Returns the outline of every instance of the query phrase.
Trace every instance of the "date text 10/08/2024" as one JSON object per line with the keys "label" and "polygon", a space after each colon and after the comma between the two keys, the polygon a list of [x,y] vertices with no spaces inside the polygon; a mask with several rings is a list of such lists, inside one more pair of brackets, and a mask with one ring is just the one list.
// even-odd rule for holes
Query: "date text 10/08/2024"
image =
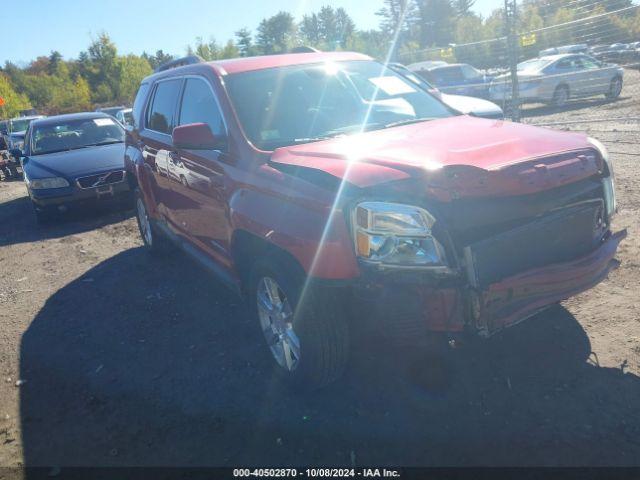
{"label": "date text 10/08/2024", "polygon": [[309,468],[302,470],[290,468],[244,469],[233,469],[233,476],[237,478],[248,477],[267,478],[286,477],[293,478],[298,477],[323,478],[347,478],[351,477],[376,478],[400,478],[401,474],[398,470],[374,468],[351,469],[331,468]]}

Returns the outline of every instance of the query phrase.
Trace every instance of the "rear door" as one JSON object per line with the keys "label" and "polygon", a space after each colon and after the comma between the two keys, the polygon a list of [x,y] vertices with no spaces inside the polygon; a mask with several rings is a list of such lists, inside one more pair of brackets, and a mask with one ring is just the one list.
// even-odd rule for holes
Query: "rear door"
{"label": "rear door", "polygon": [[584,93],[587,94],[600,94],[608,92],[611,78],[611,69],[606,67],[602,68],[596,60],[586,56],[581,56],[577,59],[582,68],[582,74],[587,80]]}
{"label": "rear door", "polygon": [[206,123],[216,138],[220,139],[221,143],[219,149],[203,150],[171,149],[168,160],[169,177],[176,201],[168,212],[172,223],[179,229],[180,233],[223,265],[230,267],[229,252],[230,227],[225,194],[225,170],[231,168],[231,158],[224,145],[227,135],[226,125],[216,96],[208,80],[199,76],[189,76],[185,79],[177,121],[177,125],[185,125],[197,123]]}
{"label": "rear door", "polygon": [[172,78],[159,81],[154,85],[151,99],[148,104],[144,120],[144,127],[140,132],[140,146],[144,160],[146,171],[150,173],[151,187],[159,214],[166,218],[169,205],[175,202],[168,178],[168,161],[169,153],[172,147],[171,134],[176,122],[176,116],[178,100],[183,80],[179,78]]}

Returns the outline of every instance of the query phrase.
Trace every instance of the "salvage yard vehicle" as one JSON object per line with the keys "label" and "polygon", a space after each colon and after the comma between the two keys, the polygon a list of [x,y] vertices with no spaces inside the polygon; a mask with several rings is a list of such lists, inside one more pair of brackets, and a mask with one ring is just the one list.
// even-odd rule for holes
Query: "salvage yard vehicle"
{"label": "salvage yard vehicle", "polygon": [[[246,298],[273,359],[275,371],[293,384],[310,388],[325,385],[339,377],[347,362],[354,320],[348,311],[390,337],[424,338],[454,335],[487,337],[601,282],[616,265],[615,252],[626,231],[612,233],[609,226],[616,209],[613,169],[605,147],[585,135],[457,114],[409,80],[367,56],[348,52],[287,54],[199,63],[160,72],[143,79],[134,104],[134,126],[127,130],[125,164],[136,195],[137,220],[143,242],[150,252],[164,256],[178,245]],[[179,165],[190,181],[180,182],[167,165],[161,172],[158,159]]]}
{"label": "salvage yard vehicle", "polygon": [[[407,78],[439,99],[448,106],[461,113],[484,118],[499,119],[504,119],[504,112],[498,105],[482,98],[458,95],[445,94],[441,92],[423,78],[415,74],[410,68],[398,63],[389,63],[388,67]],[[420,62],[424,64],[429,62]]]}
{"label": "salvage yard vehicle", "polygon": [[30,126],[25,138],[24,150],[15,149],[12,153],[22,160],[25,183],[38,221],[49,219],[54,212],[64,212],[73,207],[117,202],[130,200],[130,191],[124,168],[124,128],[110,116],[103,113],[88,112],[55,116],[34,121]]}
{"label": "salvage yard vehicle", "polygon": [[424,67],[421,62],[409,67],[414,73],[433,85],[446,94],[452,94],[484,98],[488,98],[489,94],[489,87],[492,77],[467,64],[455,64],[435,65]]}
{"label": "salvage yard vehicle", "polygon": [[36,119],[45,118],[36,114],[35,116],[26,116],[13,118],[7,121],[3,129],[2,129],[7,151],[3,156],[5,160],[0,160],[0,167],[3,171],[6,178],[19,178],[19,172],[18,170],[20,165],[19,158],[9,153],[14,150],[18,150],[23,149],[25,133],[30,123]]}
{"label": "salvage yard vehicle", "polygon": [[133,124],[132,123],[132,109],[130,108],[124,108],[115,113],[115,118],[124,126]]}
{"label": "salvage yard vehicle", "polygon": [[127,107],[123,106],[112,106],[110,107],[104,107],[98,108],[94,111],[104,113],[118,119],[118,114],[122,111],[127,109]]}
{"label": "salvage yard vehicle", "polygon": [[[570,99],[602,95],[611,100],[618,98],[622,90],[624,70],[620,67],[601,62],[587,55],[579,54],[562,54],[536,58],[520,63],[517,68],[519,100],[523,103],[532,102],[539,102],[551,104],[557,107],[564,107]],[[493,79],[490,89],[490,96],[493,101],[503,101],[511,98],[511,83],[509,73]]]}

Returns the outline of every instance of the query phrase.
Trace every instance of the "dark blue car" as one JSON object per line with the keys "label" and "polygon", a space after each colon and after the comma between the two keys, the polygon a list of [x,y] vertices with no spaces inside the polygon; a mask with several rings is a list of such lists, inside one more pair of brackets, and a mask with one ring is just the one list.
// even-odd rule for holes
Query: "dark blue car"
{"label": "dark blue car", "polygon": [[124,142],[125,132],[122,126],[109,115],[103,113],[91,112],[50,117],[32,122],[25,136],[24,151],[13,151],[21,157],[26,186],[38,220],[48,218],[52,212],[61,212],[82,204],[102,204],[127,199],[131,194],[124,167]]}
{"label": "dark blue car", "polygon": [[484,98],[488,98],[489,94],[489,87],[492,77],[485,74],[468,64],[445,64],[418,70],[414,70],[414,72],[439,89],[442,93],[470,96]]}

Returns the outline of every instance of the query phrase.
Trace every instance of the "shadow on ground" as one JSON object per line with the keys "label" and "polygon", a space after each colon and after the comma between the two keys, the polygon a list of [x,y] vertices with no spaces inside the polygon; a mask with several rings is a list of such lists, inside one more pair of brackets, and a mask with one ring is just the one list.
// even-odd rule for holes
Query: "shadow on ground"
{"label": "shadow on ground", "polygon": [[413,348],[394,348],[374,339],[358,337],[350,370],[342,381],[314,394],[283,390],[275,383],[257,326],[249,319],[241,301],[181,256],[153,261],[141,247],[124,252],[100,264],[52,295],[24,334],[20,354],[22,434],[25,466],[54,465],[228,465],[232,466],[337,465],[460,465],[487,464],[520,465],[631,464],[640,462],[639,378],[619,370],[597,367],[583,329],[565,309],[556,307],[482,344],[457,350],[444,359]]}
{"label": "shadow on ground", "polygon": [[132,216],[133,211],[121,202],[98,205],[92,208],[85,208],[56,215],[49,221],[41,225],[37,224],[35,215],[28,196],[23,196],[0,204],[0,247],[9,245],[63,237],[88,231],[119,222]]}

